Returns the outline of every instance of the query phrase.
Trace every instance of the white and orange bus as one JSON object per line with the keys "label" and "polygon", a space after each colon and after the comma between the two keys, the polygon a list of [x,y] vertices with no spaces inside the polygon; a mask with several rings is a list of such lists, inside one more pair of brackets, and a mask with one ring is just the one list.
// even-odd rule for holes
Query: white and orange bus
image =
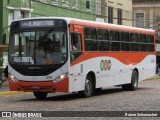
{"label": "white and orange bus", "polygon": [[34,18],[19,20],[12,22],[10,30],[9,56],[8,75],[10,90],[13,91],[29,91],[33,92],[36,98],[41,99],[46,98],[48,93],[61,92],[79,92],[85,97],[89,97],[93,95],[95,90],[98,89],[109,86],[122,86],[123,89],[128,90],[136,90],[139,82],[155,75],[156,65],[155,40],[155,33],[153,30],[130,27],[110,24],[77,19],[58,17],[48,17],[46,18]]}

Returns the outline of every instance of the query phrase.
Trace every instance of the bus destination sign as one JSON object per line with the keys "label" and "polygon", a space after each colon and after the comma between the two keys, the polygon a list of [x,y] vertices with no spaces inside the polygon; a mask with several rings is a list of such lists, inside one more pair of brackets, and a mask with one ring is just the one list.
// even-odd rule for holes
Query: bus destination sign
{"label": "bus destination sign", "polygon": [[21,28],[25,28],[36,27],[53,27],[54,25],[54,20],[38,20],[32,21],[34,20],[30,21],[21,21],[20,26]]}

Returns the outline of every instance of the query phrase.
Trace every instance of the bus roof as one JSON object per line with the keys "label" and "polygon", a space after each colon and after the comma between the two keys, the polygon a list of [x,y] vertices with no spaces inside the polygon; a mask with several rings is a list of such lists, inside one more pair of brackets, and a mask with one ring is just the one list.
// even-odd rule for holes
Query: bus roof
{"label": "bus roof", "polygon": [[140,28],[128,26],[122,25],[113,24],[102,22],[92,21],[79,19],[75,18],[63,17],[36,17],[32,18],[28,18],[15,20],[14,22],[17,21],[29,20],[33,20],[36,19],[34,20],[39,19],[61,19],[66,20],[68,24],[72,21],[81,23],[81,24],[85,22],[87,24],[102,25],[106,25],[110,27],[114,27],[118,28],[129,29],[141,31],[151,32],[155,32],[155,30],[149,29]]}

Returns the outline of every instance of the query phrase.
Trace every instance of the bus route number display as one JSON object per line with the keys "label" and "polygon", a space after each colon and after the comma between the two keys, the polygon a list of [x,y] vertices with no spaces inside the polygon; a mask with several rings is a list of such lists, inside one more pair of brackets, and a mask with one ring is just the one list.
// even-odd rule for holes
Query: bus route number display
{"label": "bus route number display", "polygon": [[37,20],[33,21],[22,21],[20,25],[21,28],[25,28],[36,27],[53,27],[54,25],[54,20],[42,20],[44,21],[40,20]]}

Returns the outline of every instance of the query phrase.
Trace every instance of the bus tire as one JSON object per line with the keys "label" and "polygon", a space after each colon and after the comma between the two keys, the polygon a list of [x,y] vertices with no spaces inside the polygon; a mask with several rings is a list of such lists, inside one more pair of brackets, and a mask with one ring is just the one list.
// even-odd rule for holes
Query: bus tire
{"label": "bus tire", "polygon": [[48,93],[46,92],[33,92],[34,96],[38,99],[41,100],[46,99]]}
{"label": "bus tire", "polygon": [[81,96],[87,98],[87,97],[91,97],[94,93],[94,83],[91,76],[89,74],[86,78],[85,82],[85,86],[84,91],[81,91],[79,92]]}
{"label": "bus tire", "polygon": [[131,83],[129,84],[122,85],[122,89],[125,90],[132,90],[133,91],[138,89],[138,74],[136,70],[135,70],[132,72]]}

